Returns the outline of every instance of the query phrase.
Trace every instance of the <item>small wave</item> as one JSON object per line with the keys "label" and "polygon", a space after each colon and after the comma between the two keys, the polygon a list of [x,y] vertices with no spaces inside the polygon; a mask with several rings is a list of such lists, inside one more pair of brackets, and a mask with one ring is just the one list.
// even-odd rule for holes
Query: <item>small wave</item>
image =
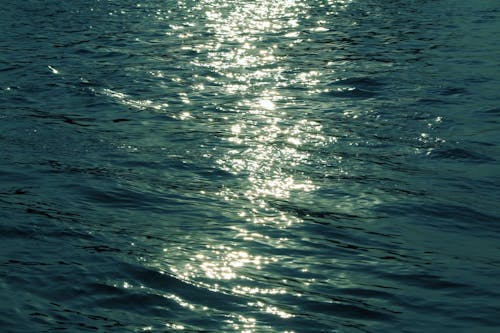
{"label": "small wave", "polygon": [[481,163],[494,162],[495,160],[494,158],[480,153],[471,151],[463,148],[441,148],[431,151],[429,154],[430,157],[436,159],[447,159],[460,161],[465,162]]}
{"label": "small wave", "polygon": [[339,297],[332,297],[331,302],[328,303],[324,302],[304,302],[303,307],[313,313],[317,312],[326,313],[340,317],[372,321],[389,321],[394,320],[394,316],[397,312],[384,308],[371,305],[367,302]]}
{"label": "small wave", "polygon": [[352,99],[350,98],[362,99],[371,98],[377,96],[377,93],[374,92],[369,90],[353,87],[342,87],[344,88],[331,89],[324,93],[325,96],[335,97],[342,98],[347,98]]}

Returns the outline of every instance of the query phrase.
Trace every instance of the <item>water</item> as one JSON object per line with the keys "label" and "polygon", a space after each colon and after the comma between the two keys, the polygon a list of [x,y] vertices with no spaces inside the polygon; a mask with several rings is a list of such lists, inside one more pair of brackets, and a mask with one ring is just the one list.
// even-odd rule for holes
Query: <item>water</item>
{"label": "water", "polygon": [[0,328],[4,332],[496,332],[500,329],[498,277],[500,273],[499,62],[500,4],[496,1],[364,1],[308,0],[284,1],[160,0],[22,1],[4,0],[0,17],[0,238]]}

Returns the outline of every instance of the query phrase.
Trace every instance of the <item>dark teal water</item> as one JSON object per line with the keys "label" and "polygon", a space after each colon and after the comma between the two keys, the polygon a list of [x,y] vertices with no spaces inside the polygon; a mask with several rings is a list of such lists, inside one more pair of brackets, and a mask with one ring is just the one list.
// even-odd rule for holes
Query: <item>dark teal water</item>
{"label": "dark teal water", "polygon": [[157,0],[23,1],[3,0],[0,15],[0,332],[500,332],[500,93],[500,2],[491,0],[459,1],[292,0],[288,1]]}

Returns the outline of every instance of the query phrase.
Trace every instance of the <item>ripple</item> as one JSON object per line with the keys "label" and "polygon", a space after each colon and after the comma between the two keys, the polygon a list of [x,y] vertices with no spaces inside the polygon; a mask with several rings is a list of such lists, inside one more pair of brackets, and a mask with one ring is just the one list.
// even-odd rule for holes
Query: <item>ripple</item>
{"label": "ripple", "polygon": [[65,4],[35,0],[28,2],[5,1],[0,26],[0,111],[0,210],[0,236],[2,243],[0,267],[0,327],[9,332],[68,330],[113,332],[168,331],[209,332],[361,332],[490,331],[497,325],[498,233],[498,151],[497,26],[499,11],[491,1],[438,6],[428,1],[406,3],[403,11],[400,2],[320,0],[265,1],[179,0],[171,1],[73,1]]}
{"label": "ripple", "polygon": [[437,149],[432,151],[429,155],[432,158],[440,159],[444,159],[459,160],[464,162],[481,163],[486,163],[495,161],[495,159],[489,156],[476,152],[471,151],[461,148],[450,148],[448,149]]}

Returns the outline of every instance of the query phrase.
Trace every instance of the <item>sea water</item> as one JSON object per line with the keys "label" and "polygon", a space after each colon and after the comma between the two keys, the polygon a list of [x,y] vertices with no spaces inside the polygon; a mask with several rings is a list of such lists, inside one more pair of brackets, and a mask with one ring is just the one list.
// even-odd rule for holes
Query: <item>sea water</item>
{"label": "sea water", "polygon": [[0,19],[0,332],[500,332],[500,124],[500,3],[495,0],[462,1],[290,0],[121,0],[25,1],[3,0]]}

